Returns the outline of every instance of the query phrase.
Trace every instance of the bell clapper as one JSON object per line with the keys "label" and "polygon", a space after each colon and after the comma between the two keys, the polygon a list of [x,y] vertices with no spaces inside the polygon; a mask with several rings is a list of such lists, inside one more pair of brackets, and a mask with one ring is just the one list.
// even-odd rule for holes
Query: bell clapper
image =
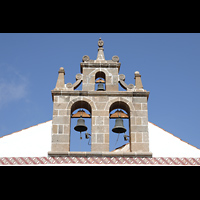
{"label": "bell clapper", "polygon": [[80,140],[82,140],[81,131],[80,133]]}

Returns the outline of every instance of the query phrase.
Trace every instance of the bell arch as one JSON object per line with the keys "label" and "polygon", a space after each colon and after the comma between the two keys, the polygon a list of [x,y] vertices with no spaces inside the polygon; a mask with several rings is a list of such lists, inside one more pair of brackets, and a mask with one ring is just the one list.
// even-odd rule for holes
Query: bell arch
{"label": "bell arch", "polygon": [[110,106],[109,111],[109,113],[115,109],[121,109],[125,110],[128,114],[130,117],[130,108],[128,104],[123,101],[118,100],[118,101],[113,102]]}
{"label": "bell arch", "polygon": [[82,100],[79,100],[77,101],[76,102],[72,104],[71,109],[71,114],[76,110],[82,108],[83,108],[89,111],[91,115],[92,112],[92,108],[90,104],[86,101]]}
{"label": "bell arch", "polygon": [[106,89],[106,76],[104,72],[100,71],[98,71],[95,75],[95,90],[98,91],[105,91]]}
{"label": "bell arch", "polygon": [[[86,139],[85,133],[91,133],[91,121],[92,111],[92,107],[89,100],[82,100],[79,98],[75,99],[77,100],[72,100],[73,103],[70,104],[70,147],[70,151],[91,151],[91,138],[88,137],[88,134]],[[80,118],[80,117],[84,119],[85,126],[87,127],[87,131],[81,132],[83,133],[78,132],[74,129],[77,124],[77,123]]]}
{"label": "bell arch", "polygon": [[[119,98],[112,102],[112,103],[109,108],[109,125],[110,123],[109,138],[110,143],[109,146],[109,150],[112,151],[116,149],[118,147],[126,144],[129,137],[129,143],[130,141],[130,129],[131,125],[130,118],[130,112],[131,114],[130,106],[125,102],[120,100],[120,98]],[[119,119],[121,117],[122,125],[126,131],[122,133],[119,133],[113,132],[113,128],[116,127],[117,122]]]}

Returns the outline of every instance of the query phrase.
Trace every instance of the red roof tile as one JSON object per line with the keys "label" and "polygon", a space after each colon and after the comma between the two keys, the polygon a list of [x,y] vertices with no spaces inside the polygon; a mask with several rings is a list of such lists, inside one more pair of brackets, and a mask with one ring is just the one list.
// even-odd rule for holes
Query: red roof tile
{"label": "red roof tile", "polygon": [[79,164],[77,165],[86,164],[91,165],[95,164],[102,165],[100,164],[109,165],[148,165],[200,165],[200,158],[185,158],[162,157],[144,158],[122,157],[100,157],[96,156],[86,157],[80,157],[76,156],[78,157],[1,157],[0,160],[0,165],[37,165],[44,164],[42,165],[57,164],[55,165],[64,164],[66,165],[71,164]]}

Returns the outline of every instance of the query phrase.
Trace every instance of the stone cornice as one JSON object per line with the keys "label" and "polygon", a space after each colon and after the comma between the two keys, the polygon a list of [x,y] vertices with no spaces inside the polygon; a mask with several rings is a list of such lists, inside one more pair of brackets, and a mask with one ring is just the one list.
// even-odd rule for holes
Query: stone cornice
{"label": "stone cornice", "polygon": [[49,151],[48,154],[50,156],[69,156],[71,157],[76,156],[74,157],[78,156],[82,156],[86,157],[89,156],[106,157],[120,156],[125,157],[152,157],[152,153],[150,152],[72,152],[56,151]]}
{"label": "stone cornice", "polygon": [[53,96],[56,95],[79,96],[106,96],[127,97],[131,97],[135,96],[140,97],[147,97],[147,99],[148,99],[150,92],[148,91],[144,91],[140,92],[136,91],[115,91],[111,92],[105,91],[77,91],[79,90],[73,91],[57,90],[53,90],[51,91],[52,95],[52,100],[53,98]]}

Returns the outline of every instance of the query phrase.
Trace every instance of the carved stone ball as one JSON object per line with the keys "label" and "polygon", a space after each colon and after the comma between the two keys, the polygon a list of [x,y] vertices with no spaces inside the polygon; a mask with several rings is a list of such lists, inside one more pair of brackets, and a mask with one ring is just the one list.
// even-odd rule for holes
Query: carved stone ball
{"label": "carved stone ball", "polygon": [[139,74],[139,71],[136,71],[135,74]]}
{"label": "carved stone ball", "polygon": [[102,39],[101,41],[101,38],[99,38],[98,45],[99,47],[103,47],[104,43]]}
{"label": "carved stone ball", "polygon": [[68,88],[72,88],[73,87],[72,83],[67,83],[66,86]]}
{"label": "carved stone ball", "polygon": [[84,55],[82,58],[83,63],[85,61],[89,61],[90,59],[88,55]]}
{"label": "carved stone ball", "polygon": [[128,87],[129,89],[133,89],[134,87],[134,85],[133,84],[129,84]]}
{"label": "carved stone ball", "polygon": [[120,80],[124,81],[125,79],[125,75],[124,74],[120,74],[119,77]]}
{"label": "carved stone ball", "polygon": [[80,80],[82,78],[82,74],[76,74],[76,80]]}
{"label": "carved stone ball", "polygon": [[60,73],[64,73],[65,75],[65,71],[63,67],[60,67],[59,71],[57,72]]}
{"label": "carved stone ball", "polygon": [[115,55],[115,56],[112,57],[112,61],[115,62],[119,62],[119,57]]}

